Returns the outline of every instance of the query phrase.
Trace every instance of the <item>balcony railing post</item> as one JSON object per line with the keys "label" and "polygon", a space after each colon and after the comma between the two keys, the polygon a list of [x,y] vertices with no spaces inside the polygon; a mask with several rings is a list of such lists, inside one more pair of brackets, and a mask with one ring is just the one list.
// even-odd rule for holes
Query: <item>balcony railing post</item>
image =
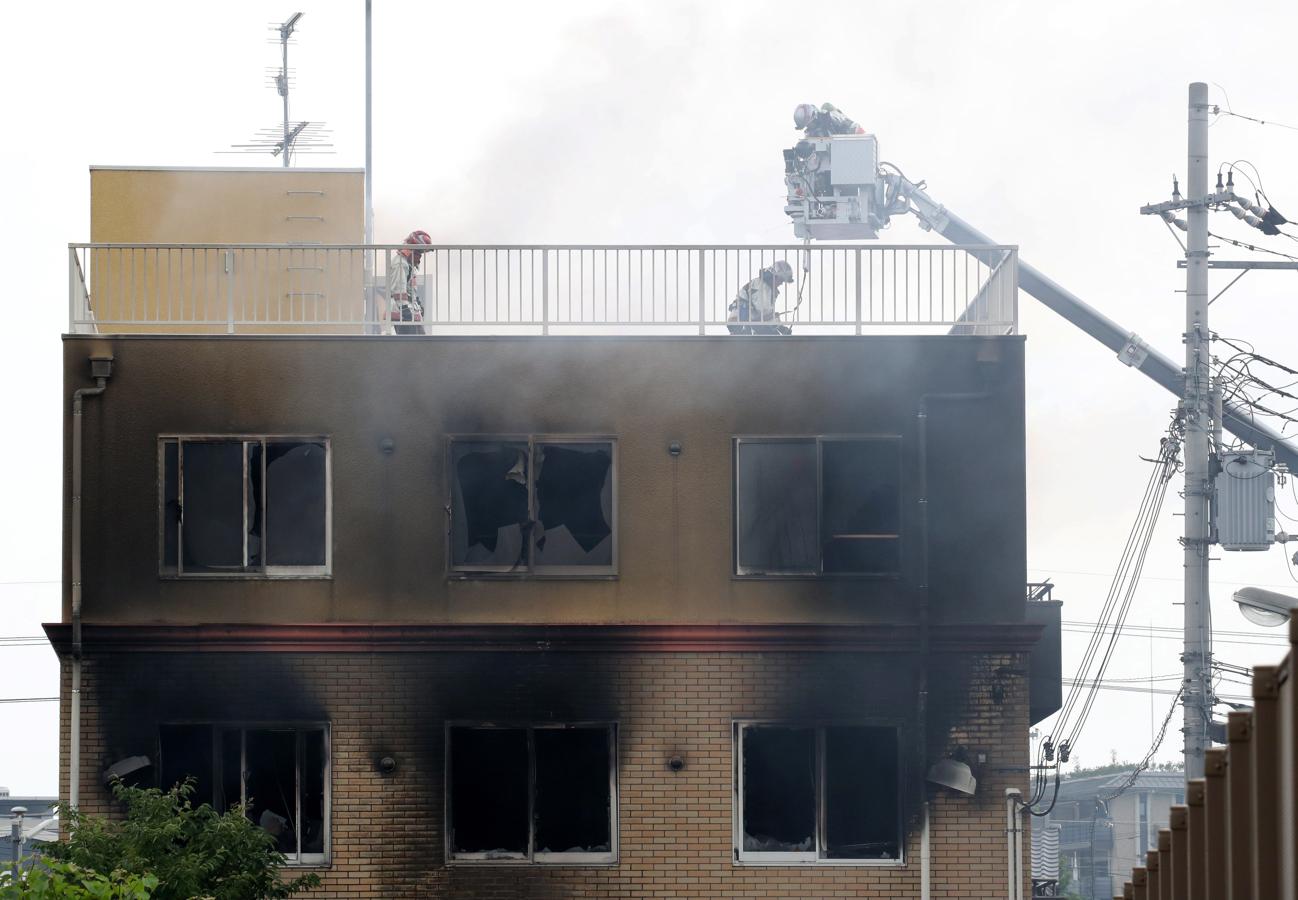
{"label": "balcony railing post", "polygon": [[224,271],[226,279],[227,316],[226,329],[228,334],[233,334],[235,330],[234,319],[234,255],[233,250],[227,248],[224,252]]}
{"label": "balcony railing post", "polygon": [[1018,252],[1016,248],[1010,251],[1013,264],[1011,289],[1012,291],[1012,333],[1017,334],[1018,326],[1019,273],[1018,266]]}
{"label": "balcony railing post", "polygon": [[706,285],[705,262],[705,249],[701,247],[698,250],[698,274],[697,278],[699,311],[698,328],[699,335],[706,335],[706,306],[705,291]]}
{"label": "balcony railing post", "polygon": [[542,247],[542,335],[548,335],[549,329],[549,249]]}
{"label": "balcony railing post", "polygon": [[68,261],[69,282],[68,287],[69,319],[68,333],[76,333],[77,311],[77,282],[78,278],[77,249],[69,244],[68,252],[69,256]]}
{"label": "balcony railing post", "polygon": [[861,282],[862,268],[862,249],[858,247],[855,251],[854,258],[855,316],[855,333],[858,335],[862,334],[862,286]]}

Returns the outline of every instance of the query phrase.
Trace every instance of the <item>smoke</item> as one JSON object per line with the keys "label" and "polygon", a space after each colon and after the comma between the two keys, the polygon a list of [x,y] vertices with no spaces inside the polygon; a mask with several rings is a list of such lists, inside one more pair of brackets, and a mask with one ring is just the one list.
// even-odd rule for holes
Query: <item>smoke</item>
{"label": "smoke", "polygon": [[[695,90],[705,53],[703,11],[655,10],[655,14],[607,13],[575,22],[563,33],[558,50],[538,71],[521,71],[510,112],[476,108],[455,125],[453,141],[453,160],[424,191],[401,196],[382,210],[383,230],[395,234],[418,220],[438,242],[535,241],[562,233],[563,240],[611,242],[632,234],[643,237],[647,224],[670,214],[685,191],[668,203],[683,168],[707,167],[706,150],[691,143],[686,101]],[[680,135],[676,150],[663,157],[664,134]],[[693,20],[698,27],[682,28],[680,22]]]}

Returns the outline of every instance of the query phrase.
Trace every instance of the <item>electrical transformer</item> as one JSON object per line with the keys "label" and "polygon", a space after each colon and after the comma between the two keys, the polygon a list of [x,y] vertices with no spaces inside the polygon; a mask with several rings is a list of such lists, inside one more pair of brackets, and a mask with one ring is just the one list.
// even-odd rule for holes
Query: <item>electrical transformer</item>
{"label": "electrical transformer", "polygon": [[785,210],[794,223],[795,236],[804,239],[872,239],[877,237],[877,230],[887,224],[887,214],[878,173],[877,138],[867,134],[845,134],[822,137],[810,137],[784,151],[787,197]]}
{"label": "electrical transformer", "polygon": [[1219,545],[1226,550],[1266,550],[1276,542],[1274,452],[1254,450],[1249,451],[1228,451],[1221,455],[1221,469],[1216,478],[1216,520]]}

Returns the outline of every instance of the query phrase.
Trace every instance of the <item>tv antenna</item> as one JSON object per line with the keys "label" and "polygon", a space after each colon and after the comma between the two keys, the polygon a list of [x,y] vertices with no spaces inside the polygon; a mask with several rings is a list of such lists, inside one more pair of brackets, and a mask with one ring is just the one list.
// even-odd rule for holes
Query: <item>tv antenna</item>
{"label": "tv antenna", "polygon": [[303,13],[298,11],[282,23],[271,23],[270,30],[278,33],[278,42],[281,48],[281,67],[268,70],[269,81],[282,99],[283,107],[282,127],[261,128],[248,143],[232,145],[234,149],[226,152],[267,153],[282,158],[283,167],[289,167],[293,156],[302,153],[332,153],[331,132],[323,123],[306,120],[294,121],[290,119],[289,104],[290,88],[295,80],[293,71],[288,67],[288,49],[291,38]]}

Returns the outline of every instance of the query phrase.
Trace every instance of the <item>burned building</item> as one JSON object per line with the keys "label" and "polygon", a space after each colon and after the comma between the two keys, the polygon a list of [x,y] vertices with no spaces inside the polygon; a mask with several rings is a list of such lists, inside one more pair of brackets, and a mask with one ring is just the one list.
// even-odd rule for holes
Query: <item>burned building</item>
{"label": "burned building", "polygon": [[[433,248],[421,265],[425,335],[391,334],[380,285],[397,245],[145,245],[105,233],[72,251],[73,318],[64,343],[64,384],[79,396],[65,421],[67,582],[63,622],[47,627],[63,661],[63,791],[87,811],[113,812],[103,773],[124,759],[140,784],[194,778],[197,798],[223,809],[242,803],[294,865],[321,872],[321,896],[570,897],[664,893],[680,897],[1002,895],[1011,877],[1026,885],[1026,841],[1007,847],[1007,789],[1027,787],[1027,728],[1058,706],[1057,607],[1025,602],[1024,339],[1000,321],[971,328],[952,304],[921,327],[883,302],[907,300],[873,247],[823,250],[791,337],[729,336],[724,306],[756,267],[799,248]],[[1013,269],[1009,247],[996,274],[951,249],[902,250],[920,266],[963,267],[970,296]],[[1054,654],[1035,650],[1053,618]],[[315,202],[277,187],[284,203]]]}

